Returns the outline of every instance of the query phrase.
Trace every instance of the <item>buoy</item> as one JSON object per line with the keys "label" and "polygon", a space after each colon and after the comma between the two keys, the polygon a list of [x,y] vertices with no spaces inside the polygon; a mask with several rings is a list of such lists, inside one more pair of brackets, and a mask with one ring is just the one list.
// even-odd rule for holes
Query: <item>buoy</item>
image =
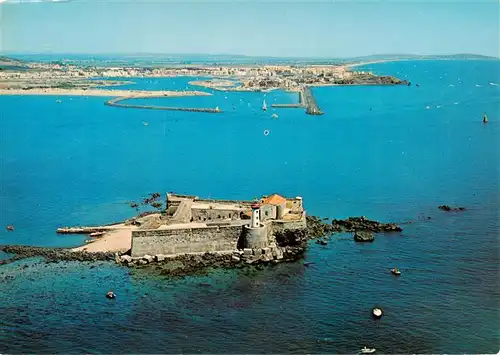
{"label": "buoy", "polygon": [[114,299],[116,296],[112,291],[108,291],[110,292],[107,292],[106,297],[110,299]]}
{"label": "buoy", "polygon": [[15,230],[13,225],[9,225],[5,228],[9,231],[14,231]]}
{"label": "buoy", "polygon": [[481,122],[486,123],[488,122],[488,119],[486,113],[485,113],[483,117],[483,121]]}
{"label": "buoy", "polygon": [[373,317],[379,319],[377,318],[381,318],[383,314],[382,310],[378,308],[373,308],[372,313]]}
{"label": "buoy", "polygon": [[270,131],[266,129],[265,131],[264,129],[264,136],[268,136],[270,133]]}

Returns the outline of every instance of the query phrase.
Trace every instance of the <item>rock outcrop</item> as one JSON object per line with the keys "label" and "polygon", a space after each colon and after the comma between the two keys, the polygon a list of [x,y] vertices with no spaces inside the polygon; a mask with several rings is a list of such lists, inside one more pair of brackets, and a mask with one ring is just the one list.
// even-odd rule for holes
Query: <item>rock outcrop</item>
{"label": "rock outcrop", "polygon": [[335,82],[336,84],[349,85],[408,85],[409,82],[406,80],[401,80],[395,77],[391,76],[379,76],[368,73],[356,73],[351,77],[340,79],[336,79]]}
{"label": "rock outcrop", "polygon": [[336,230],[347,232],[364,231],[370,231],[375,233],[384,232],[401,232],[403,229],[394,223],[384,223],[376,221],[369,220],[362,216],[360,217],[350,217],[344,220],[339,220],[333,219],[332,224]]}
{"label": "rock outcrop", "polygon": [[438,208],[441,210],[448,212],[457,212],[466,211],[466,208],[464,207],[451,207],[447,205],[440,205]]}
{"label": "rock outcrop", "polygon": [[357,242],[372,242],[374,241],[374,237],[372,232],[366,231],[357,231],[355,232],[354,233],[354,240]]}
{"label": "rock outcrop", "polygon": [[322,219],[318,217],[312,216],[306,216],[307,225],[306,232],[309,238],[313,239],[321,237],[326,236],[335,232],[339,232],[341,229],[337,226],[333,224],[327,223],[327,219]]}
{"label": "rock outcrop", "polygon": [[165,275],[176,277],[197,274],[204,274],[208,269],[223,268],[233,268],[262,267],[269,264],[275,264],[284,261],[294,261],[300,258],[303,254],[304,248],[300,247],[285,247],[271,246],[271,247],[259,249],[247,249],[230,252],[209,252],[202,254],[187,254],[172,256],[155,256],[152,261],[148,256],[132,258],[127,255],[123,255],[116,261],[124,266],[133,267],[139,269],[145,269]]}

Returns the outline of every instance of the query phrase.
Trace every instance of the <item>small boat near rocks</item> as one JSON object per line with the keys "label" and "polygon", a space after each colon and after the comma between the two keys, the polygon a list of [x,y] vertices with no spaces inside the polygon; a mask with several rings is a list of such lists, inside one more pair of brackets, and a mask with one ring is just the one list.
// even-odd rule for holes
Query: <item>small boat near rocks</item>
{"label": "small boat near rocks", "polygon": [[94,233],[90,233],[89,236],[89,237],[93,237],[94,238],[103,236],[106,233],[104,232],[92,232]]}

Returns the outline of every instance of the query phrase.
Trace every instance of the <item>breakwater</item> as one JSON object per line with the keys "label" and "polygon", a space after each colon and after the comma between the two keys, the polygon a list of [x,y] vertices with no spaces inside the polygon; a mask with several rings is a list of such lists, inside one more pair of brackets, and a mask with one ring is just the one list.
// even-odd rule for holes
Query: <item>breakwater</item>
{"label": "breakwater", "polygon": [[58,228],[55,233],[62,234],[87,234],[112,231],[116,229],[116,227],[108,226],[105,226],[101,227],[68,227]]}
{"label": "breakwater", "polygon": [[276,108],[300,108],[305,106],[302,104],[272,104],[271,107]]}
{"label": "breakwater", "polygon": [[178,111],[196,112],[215,113],[220,113],[222,112],[218,107],[214,108],[199,108],[177,107],[162,106],[142,105],[125,104],[121,102],[123,101],[131,99],[144,98],[153,98],[166,97],[165,96],[158,96],[149,96],[145,97],[141,96],[139,97],[135,96],[127,97],[114,98],[107,101],[104,104],[108,106],[119,107],[124,108],[147,109],[159,110]]}
{"label": "breakwater", "polygon": [[321,115],[325,113],[320,109],[311,91],[310,87],[304,85],[299,92],[299,103],[295,104],[272,104],[271,107],[276,108],[300,108],[305,107],[306,110],[306,114],[313,115]]}
{"label": "breakwater", "polygon": [[310,115],[321,115],[324,113],[320,109],[313,95],[312,94],[311,90],[308,86],[304,86],[302,89],[301,93],[302,101],[306,109],[306,113]]}

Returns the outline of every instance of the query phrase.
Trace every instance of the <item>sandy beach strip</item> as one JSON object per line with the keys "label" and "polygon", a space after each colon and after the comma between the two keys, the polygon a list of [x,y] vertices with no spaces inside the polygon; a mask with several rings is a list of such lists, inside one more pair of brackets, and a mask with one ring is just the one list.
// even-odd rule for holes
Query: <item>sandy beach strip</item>
{"label": "sandy beach strip", "polygon": [[158,97],[162,96],[171,97],[194,96],[207,96],[211,95],[210,93],[198,91],[158,91],[136,90],[118,90],[96,89],[70,89],[48,88],[41,89],[39,88],[25,90],[21,89],[0,89],[0,95],[34,95],[57,96],[90,96],[113,97],[149,97],[154,96]]}
{"label": "sandy beach strip", "polygon": [[72,251],[102,252],[125,252],[131,249],[132,235],[132,231],[136,227],[124,227],[115,229],[104,234],[103,236],[96,238],[94,242],[83,245],[83,246],[72,249]]}

